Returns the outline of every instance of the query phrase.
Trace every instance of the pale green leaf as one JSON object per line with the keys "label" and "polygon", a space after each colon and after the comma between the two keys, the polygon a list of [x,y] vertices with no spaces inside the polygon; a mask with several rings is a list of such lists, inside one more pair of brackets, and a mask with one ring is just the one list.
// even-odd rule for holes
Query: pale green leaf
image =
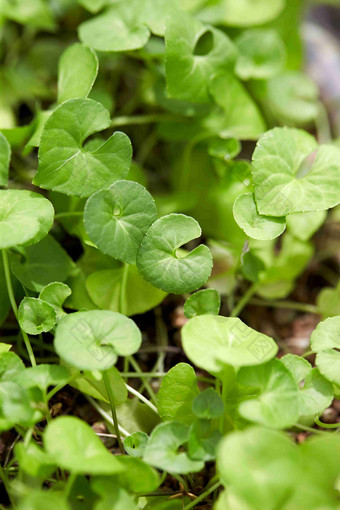
{"label": "pale green leaf", "polygon": [[63,305],[65,301],[71,294],[71,289],[65,284],[61,282],[52,282],[45,286],[41,291],[39,295],[39,299],[45,301],[51,305],[54,309],[56,313],[57,319],[60,319],[65,313],[63,309]]}
{"label": "pale green leaf", "polygon": [[148,441],[148,435],[143,432],[136,432],[129,436],[124,439],[124,447],[126,451],[130,456],[135,457],[142,457],[145,449],[145,447]]}
{"label": "pale green leaf", "polygon": [[204,314],[218,315],[220,309],[221,303],[221,299],[219,293],[214,289],[203,289],[191,295],[188,298],[184,304],[184,313],[187,318],[191,318],[198,315],[206,315]]}
{"label": "pale green leaf", "polygon": [[46,302],[40,299],[29,297],[25,297],[21,302],[18,311],[18,320],[21,328],[27,333],[33,335],[38,335],[44,332],[50,331],[54,326],[57,320],[54,308]]}
{"label": "pale green leaf", "polygon": [[321,226],[324,222],[327,216],[327,211],[314,211],[310,212],[303,212],[299,213],[291,214],[286,217],[287,230],[295,237],[303,241],[309,240],[312,236]]}
{"label": "pale green leaf", "polygon": [[315,362],[321,373],[325,377],[330,381],[336,384],[340,384],[340,316],[336,316],[334,317],[330,317],[317,325],[311,336],[311,349],[317,354]]}
{"label": "pale green leaf", "polygon": [[317,297],[317,301],[318,313],[320,313],[323,319],[334,316],[340,315],[340,281],[336,288],[328,287],[323,288]]}
{"label": "pale green leaf", "polygon": [[212,388],[208,388],[199,394],[194,400],[192,406],[192,410],[195,416],[199,418],[206,419],[214,419],[218,418],[223,415],[224,411],[224,406],[223,401],[220,395]]}
{"label": "pale green leaf", "polygon": [[207,2],[203,9],[201,10],[199,15],[201,19],[208,22],[240,27],[252,26],[262,24],[274,19],[281,13],[285,5],[285,0],[255,0],[217,0],[213,2]]}

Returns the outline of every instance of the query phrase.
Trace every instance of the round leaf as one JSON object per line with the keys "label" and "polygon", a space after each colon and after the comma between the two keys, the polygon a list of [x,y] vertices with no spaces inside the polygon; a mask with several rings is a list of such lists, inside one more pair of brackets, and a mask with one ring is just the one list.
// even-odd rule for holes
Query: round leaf
{"label": "round leaf", "polygon": [[59,282],[52,282],[44,287],[40,292],[39,299],[43,300],[52,305],[56,313],[58,320],[66,313],[63,310],[62,306],[64,302],[71,294],[71,289],[66,284]]}
{"label": "round leaf", "polygon": [[219,294],[216,290],[212,289],[203,289],[188,297],[184,305],[184,313],[187,318],[191,318],[198,315],[206,315],[204,314],[218,315],[220,308],[221,303],[221,299]]}
{"label": "round leaf", "polygon": [[8,173],[11,154],[11,148],[5,136],[0,132],[0,186],[7,186],[8,178]]}
{"label": "round leaf", "polygon": [[311,349],[317,353],[315,362],[321,373],[330,381],[336,384],[340,384],[340,316],[337,316],[328,318],[324,321],[318,324],[311,336]]}
{"label": "round leaf", "polygon": [[202,392],[197,396],[193,402],[192,407],[193,412],[198,418],[207,419],[214,419],[218,418],[223,415],[224,411],[224,406],[223,401],[220,395],[212,388],[208,388]]}
{"label": "round leaf", "polygon": [[25,366],[21,359],[15,353],[11,351],[12,352],[2,352],[0,356],[0,381],[16,381],[22,371],[23,372],[25,370]]}
{"label": "round leaf", "polygon": [[133,321],[122,314],[110,311],[98,310],[83,312],[77,312],[66,316],[61,319],[56,329],[55,342],[55,349],[59,356],[72,366],[85,370],[105,370],[116,363],[118,356],[128,356],[138,351],[141,343],[141,335],[140,331]]}
{"label": "round leaf", "polygon": [[303,212],[299,213],[291,214],[286,217],[286,222],[288,231],[292,233],[295,237],[303,241],[308,241],[312,236],[321,226],[324,222],[327,216],[327,211],[314,211],[310,212]]}
{"label": "round leaf", "polygon": [[177,250],[184,244],[200,236],[202,231],[196,220],[182,214],[170,214],[155,221],[147,231],[137,254],[137,268],[146,281],[166,292],[178,294],[194,291],[203,285],[210,276],[212,267],[212,257],[208,248],[203,245],[198,246],[188,254],[179,254]]}
{"label": "round leaf", "polygon": [[18,318],[20,326],[26,333],[33,335],[37,335],[41,333],[50,331],[54,326],[56,322],[56,314],[54,308],[49,304],[43,300],[29,297],[25,297],[21,302],[18,311]]}
{"label": "round leaf", "polygon": [[243,386],[249,388],[249,395],[254,388],[254,396],[248,400],[243,401],[239,407],[239,412],[244,418],[271,428],[286,428],[292,426],[297,420],[299,416],[299,391],[298,386],[292,375],[286,367],[278,360],[274,359],[268,363],[263,364],[257,367],[242,367],[238,373],[238,382]]}
{"label": "round leaf", "polygon": [[154,429],[145,448],[143,460],[153,466],[171,473],[187,473],[200,471],[205,464],[201,461],[197,461],[191,460],[186,452],[182,451],[179,454],[178,450],[182,445],[188,442],[190,435],[190,427],[182,423],[174,422],[166,422],[159,425]]}
{"label": "round leaf", "polygon": [[130,140],[124,133],[116,132],[101,145],[92,151],[88,151],[83,145],[87,137],[98,131],[108,128],[110,124],[110,116],[108,111],[99,103],[90,99],[70,99],[56,108],[46,123],[42,133],[39,151],[39,164],[38,171],[34,179],[35,184],[45,189],[50,189],[70,195],[82,197],[87,197],[99,190],[107,187],[115,181],[126,176],[130,167],[132,151]]}
{"label": "round leaf", "polygon": [[25,190],[14,190],[0,190],[0,249],[12,247],[18,245],[26,245],[36,243],[46,236],[52,226],[54,217],[54,210],[52,204],[46,199],[37,193]]}
{"label": "round leaf", "polygon": [[99,66],[97,57],[93,50],[78,43],[75,43],[66,49],[59,60],[58,69],[58,102],[61,103],[69,99],[78,98],[86,98],[90,92],[97,75]]}
{"label": "round leaf", "polygon": [[114,474],[123,471],[124,468],[114,456],[110,454],[101,441],[95,434],[89,425],[77,418],[68,416],[65,416],[54,419],[46,428],[44,434],[44,446],[46,451],[58,466],[77,474],[91,474],[95,475],[110,474]]}
{"label": "round leaf", "polygon": [[237,367],[251,365],[258,365],[267,361],[274,357],[278,349],[274,341],[269,337],[250,328],[239,319],[237,318],[204,315],[195,317],[189,320],[182,330],[182,339],[184,351],[190,360],[198,366],[212,373],[218,373],[222,371],[226,363]]}
{"label": "round leaf", "polygon": [[36,366],[27,368],[24,371],[20,373],[17,380],[22,387],[26,388],[39,387],[44,393],[51,385],[56,386],[57,385],[66,383],[70,376],[69,371],[64,367],[57,365],[41,364]]}
{"label": "round leaf", "polygon": [[102,252],[129,264],[135,264],[137,252],[147,229],[157,219],[157,210],[153,198],[143,186],[135,182],[122,180],[116,182],[106,190],[99,191],[90,197],[86,204],[84,212],[84,222],[86,230],[90,238]]}

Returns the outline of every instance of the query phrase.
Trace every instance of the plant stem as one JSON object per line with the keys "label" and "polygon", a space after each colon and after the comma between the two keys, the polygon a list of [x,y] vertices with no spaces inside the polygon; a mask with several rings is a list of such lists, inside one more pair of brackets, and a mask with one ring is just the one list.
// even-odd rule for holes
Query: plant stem
{"label": "plant stem", "polygon": [[68,212],[64,212],[55,214],[55,217],[53,218],[57,219],[70,217],[77,216],[81,216],[83,215],[83,211],[70,211]]}
{"label": "plant stem", "polygon": [[[145,387],[149,394],[151,399],[156,406],[157,404],[157,400],[150,384],[147,378],[144,382]],[[142,370],[137,362],[133,357],[134,356],[129,356],[128,358],[130,363],[135,370],[138,375],[144,375]]]}
{"label": "plant stem", "polygon": [[322,435],[327,434],[327,432],[323,431],[321,431],[317,429],[303,425],[296,423],[295,425],[294,423],[294,427],[298,428],[302,430],[317,434]]}
{"label": "plant stem", "polygon": [[[104,419],[114,427],[114,423],[111,417],[92,397],[88,396],[85,395],[87,399],[91,404]],[[132,435],[127,431],[122,427],[122,426],[118,424],[119,429],[121,434],[122,434],[126,437]]]}
{"label": "plant stem", "polygon": [[120,313],[126,315],[126,293],[127,281],[129,265],[130,264],[124,263],[123,272],[122,276],[120,292],[119,303],[119,309]]}
{"label": "plant stem", "polygon": [[47,401],[48,401],[57,393],[71,382],[80,376],[80,374],[81,373],[77,372],[73,374],[69,377],[69,378],[65,383],[61,383],[55,386],[47,395]]}
{"label": "plant stem", "polygon": [[[18,310],[13,290],[9,265],[8,256],[6,249],[3,249],[2,252],[4,271],[7,289],[8,294],[10,303],[14,314],[18,322]],[[26,332],[21,329],[19,322],[18,323],[29,357],[32,366],[36,366],[36,362],[33,350],[28,336]]]}
{"label": "plant stem", "polygon": [[70,473],[67,481],[64,493],[64,494],[67,500],[70,494],[74,483],[77,476],[75,473]]}
{"label": "plant stem", "polygon": [[0,477],[2,481],[6,491],[9,499],[13,508],[15,508],[14,502],[13,502],[11,497],[9,485],[9,481],[6,473],[4,468],[3,468],[1,464],[0,465]]}
{"label": "plant stem", "polygon": [[340,427],[340,422],[336,423],[327,423],[321,422],[319,418],[317,416],[315,419],[315,423],[319,426],[328,429],[335,429]]}
{"label": "plant stem", "polygon": [[103,378],[105,385],[109,398],[112,416],[115,430],[120,450],[122,454],[126,454],[125,453],[120,433],[116,411],[114,400],[114,397],[110,382],[109,380],[108,371],[104,371],[103,374]]}
{"label": "plant stem", "polygon": [[165,121],[175,121],[186,119],[183,117],[181,117],[170,114],[162,113],[156,113],[152,114],[139,115],[125,116],[118,116],[114,118],[111,122],[111,127],[123,126],[128,125],[138,125],[154,123]]}
{"label": "plant stem", "polygon": [[276,308],[282,308],[291,309],[308,313],[318,314],[318,310],[317,306],[309,304],[303,303],[299,303],[291,301],[286,300],[276,301],[268,301],[256,298],[252,298],[250,301],[251,304]]}
{"label": "plant stem", "polygon": [[145,397],[136,390],[127,384],[125,384],[127,390],[138,398],[144,403],[152,410],[158,415],[158,411],[156,407]]}
{"label": "plant stem", "polygon": [[220,483],[222,482],[218,481],[208,489],[201,494],[193,501],[184,507],[184,510],[188,510],[194,507],[202,501],[206,499],[206,497],[210,495],[213,492],[222,484]]}
{"label": "plant stem", "polygon": [[306,352],[301,355],[302,358],[306,358],[311,355],[315,353],[311,350],[310,350]]}
{"label": "plant stem", "polygon": [[237,317],[249,301],[250,299],[256,291],[258,287],[258,283],[253,283],[247,290],[243,295],[231,312],[229,317]]}

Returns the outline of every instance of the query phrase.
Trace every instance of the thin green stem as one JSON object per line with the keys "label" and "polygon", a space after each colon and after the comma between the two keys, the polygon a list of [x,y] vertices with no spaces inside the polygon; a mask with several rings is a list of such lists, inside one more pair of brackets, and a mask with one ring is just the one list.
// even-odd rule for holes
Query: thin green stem
{"label": "thin green stem", "polygon": [[317,416],[315,419],[315,423],[319,426],[326,429],[336,429],[340,427],[340,422],[336,423],[327,423],[321,422],[319,418]]}
{"label": "thin green stem", "polygon": [[320,435],[328,434],[326,433],[328,432],[318,430],[318,429],[307,426],[297,423],[293,426],[299,429],[313,433]]}
{"label": "thin green stem", "polygon": [[202,501],[203,501],[222,484],[220,483],[222,482],[218,481],[208,489],[206,490],[201,494],[193,501],[188,504],[184,507],[184,510],[188,510],[195,507],[198,504]]}
{"label": "thin green stem", "polygon": [[315,353],[311,350],[310,350],[306,352],[301,355],[302,358],[306,358],[311,355]]}
{"label": "thin green stem", "polygon": [[0,465],[0,477],[2,481],[6,491],[9,499],[13,508],[15,508],[14,502],[12,500],[10,491],[9,482],[5,469],[3,468],[1,464]]}
{"label": "thin green stem", "polygon": [[[3,249],[2,252],[4,271],[7,289],[8,294],[10,303],[14,314],[18,321],[18,310],[14,294],[11,278],[8,256],[6,249]],[[36,366],[36,362],[33,350],[28,336],[26,332],[21,329],[19,322],[18,323],[29,357],[32,366]]]}
{"label": "thin green stem", "polygon": [[64,212],[55,214],[55,219],[58,219],[70,217],[76,217],[81,216],[83,215],[83,211],[71,211],[67,212]]}
{"label": "thin green stem", "polygon": [[114,401],[114,397],[112,389],[109,378],[108,371],[104,371],[103,374],[103,378],[105,385],[109,398],[112,416],[113,421],[116,434],[119,447],[122,454],[125,454],[124,447],[122,441],[118,424],[118,422],[115,405]]}
{"label": "thin green stem", "polygon": [[127,279],[128,275],[129,265],[130,264],[124,263],[123,272],[122,276],[120,292],[119,301],[119,310],[122,314],[126,315],[127,310],[126,303],[126,297]]}
{"label": "thin green stem", "polygon": [[144,403],[152,410],[158,415],[158,411],[157,409],[149,400],[136,390],[127,384],[125,384],[126,387],[129,392],[138,398]]}
{"label": "thin green stem", "polygon": [[[110,425],[114,426],[114,423],[112,418],[92,397],[88,396],[85,395],[87,399],[91,404],[97,411]],[[121,434],[122,434],[127,437],[127,436],[131,435],[131,433],[125,430],[122,426],[118,424],[119,429]]]}
{"label": "thin green stem", "polygon": [[[129,356],[128,358],[131,365],[139,376],[144,375],[138,363],[133,357],[134,356]],[[157,405],[157,401],[156,397],[148,380],[146,379],[144,382],[145,387],[148,392],[151,399],[155,405]]]}
{"label": "thin green stem", "polygon": [[125,116],[118,116],[114,118],[111,122],[111,127],[123,126],[130,125],[139,125],[155,123],[165,121],[176,121],[185,119],[184,117],[163,113],[156,113],[152,114],[139,115]]}
{"label": "thin green stem", "polygon": [[189,490],[188,484],[187,483],[182,476],[178,474],[173,474],[172,472],[172,475],[177,481],[183,485],[185,491],[188,492]]}
{"label": "thin green stem", "polygon": [[75,372],[77,373],[72,374],[66,382],[62,383],[59,384],[52,389],[47,395],[47,401],[48,401],[57,393],[74,380],[80,376],[79,372]]}
{"label": "thin green stem", "polygon": [[291,301],[286,300],[278,301],[268,301],[256,298],[252,298],[250,301],[250,304],[275,308],[280,308],[291,309],[308,313],[318,314],[318,310],[317,306],[309,304],[303,303],[299,303]]}
{"label": "thin green stem", "polygon": [[66,499],[68,498],[72,490],[72,488],[76,479],[77,475],[74,473],[70,473],[68,478],[64,492],[64,497],[65,495]]}
{"label": "thin green stem", "polygon": [[243,309],[247,304],[253,295],[256,291],[258,287],[258,283],[253,283],[247,290],[243,295],[231,312],[229,317],[236,317],[240,314]]}

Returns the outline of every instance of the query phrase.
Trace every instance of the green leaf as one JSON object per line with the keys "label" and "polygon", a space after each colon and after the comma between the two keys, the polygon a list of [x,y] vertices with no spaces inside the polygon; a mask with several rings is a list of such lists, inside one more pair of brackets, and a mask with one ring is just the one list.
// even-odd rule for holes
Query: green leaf
{"label": "green leaf", "polygon": [[95,13],[99,11],[111,3],[111,0],[77,0],[79,4],[92,13]]}
{"label": "green leaf", "polygon": [[292,374],[296,382],[299,386],[299,421],[304,421],[309,419],[313,422],[316,415],[320,416],[325,409],[331,405],[333,398],[333,388],[331,383],[321,375],[318,369],[311,366],[309,362],[298,356],[291,354],[287,354],[280,360]]}
{"label": "green leaf", "polygon": [[117,486],[112,485],[112,479],[99,479],[97,478],[92,481],[91,486],[95,493],[99,494],[100,500],[96,502],[94,510],[111,510],[113,502],[114,500],[114,506],[115,510],[138,510],[138,508],[133,497],[126,491],[122,488]]}
{"label": "green leaf", "polygon": [[179,254],[178,249],[184,244],[199,237],[201,233],[201,229],[197,221],[190,217],[182,214],[170,214],[155,221],[148,230],[142,242],[137,255],[137,268],[146,281],[166,292],[178,294],[194,291],[203,285],[210,276],[212,265],[212,257],[208,248],[204,245],[200,245],[192,250],[189,254]]}
{"label": "green leaf", "polygon": [[240,369],[237,376],[239,384],[245,387],[249,388],[249,393],[254,392],[253,397],[242,402],[239,407],[240,414],[246,419],[271,428],[286,428],[292,426],[297,420],[299,416],[299,390],[297,384],[289,370],[278,360],[276,359],[256,367],[245,367]]}
{"label": "green leaf", "polygon": [[282,234],[286,226],[285,217],[275,217],[265,216],[258,213],[253,193],[244,193],[237,198],[233,207],[233,212],[235,220],[242,230],[250,237],[254,239],[265,240],[273,239]]}
{"label": "green leaf", "polygon": [[268,79],[278,74],[284,66],[285,62],[285,48],[282,40],[274,29],[255,29],[242,32],[236,39],[235,43],[239,53],[235,69],[236,74],[243,80],[247,80],[251,78],[258,79]]}
{"label": "green leaf", "polygon": [[190,436],[188,444],[188,449],[189,455],[192,459],[206,461],[211,461],[215,459],[217,447],[222,437],[222,435],[219,430],[213,428],[210,421],[204,420],[199,420],[193,424],[190,432]]}
{"label": "green leaf", "polygon": [[261,137],[253,155],[253,170],[252,170],[257,207],[260,213],[275,216],[282,216],[290,213],[323,210],[335,206],[339,201],[340,184],[339,187],[340,167],[339,163],[340,151],[337,147],[324,145],[319,148],[316,153],[317,145],[313,137],[302,130],[291,129],[286,128],[274,128]]}
{"label": "green leaf", "polygon": [[27,245],[36,243],[46,236],[52,226],[54,217],[54,210],[52,204],[40,194],[25,190],[12,190],[0,190],[0,249],[12,247],[18,245]]}
{"label": "green leaf", "polygon": [[114,478],[117,484],[131,493],[146,492],[150,492],[156,490],[159,486],[160,480],[158,472],[139,458],[124,455],[118,457],[119,462],[125,470],[121,473],[118,473]]}
{"label": "green leaf", "polygon": [[[91,299],[99,308],[114,311],[120,311],[120,306],[121,288],[124,276],[124,266],[117,269],[97,271],[86,278],[86,288]],[[161,303],[167,294],[147,282],[141,277],[135,265],[129,265],[126,270],[127,274],[125,300],[125,314],[129,316],[143,313],[155,307]]]}
{"label": "green leaf", "polygon": [[42,0],[31,0],[28,2],[25,0],[18,0],[14,3],[9,0],[1,0],[0,7],[0,16],[14,21],[18,23],[36,28],[51,30],[55,26],[50,7]]}
{"label": "green leaf", "polygon": [[144,461],[153,466],[171,473],[190,473],[200,471],[205,464],[201,461],[191,460],[185,451],[178,452],[178,449],[183,445],[188,442],[190,435],[190,427],[182,423],[174,422],[166,422],[159,425],[154,429],[146,446],[143,457]]}
{"label": "green leaf", "polygon": [[22,371],[23,372],[25,370],[25,366],[21,359],[13,352],[2,352],[0,355],[0,382],[7,381],[16,381]]}
{"label": "green leaf", "polygon": [[33,335],[38,335],[41,333],[50,331],[54,326],[57,320],[55,311],[53,307],[43,300],[29,297],[25,297],[21,302],[18,311],[18,318],[20,326],[26,333]]}
{"label": "green leaf", "polygon": [[135,457],[142,457],[147,443],[149,439],[147,434],[143,432],[136,432],[129,436],[124,439],[124,447],[126,451],[130,456]]}
{"label": "green leaf", "polygon": [[62,55],[59,61],[58,68],[58,104],[70,99],[77,98],[86,98],[91,90],[98,73],[99,66],[97,57],[93,50],[79,43],[75,43],[67,48]]}
{"label": "green leaf", "polygon": [[219,138],[215,138],[209,143],[208,150],[209,155],[220,160],[228,162],[234,158],[240,153],[241,149],[241,144],[238,139],[232,138],[227,139]]}
{"label": "green leaf", "polygon": [[281,123],[294,124],[299,126],[307,124],[316,119],[319,113],[320,108],[318,99],[319,93],[318,87],[307,75],[300,72],[292,71],[285,71],[285,72],[268,80],[267,85],[267,93],[265,99],[271,111],[278,119]]}
{"label": "green leaf", "polygon": [[74,267],[73,261],[59,244],[52,236],[49,235],[38,243],[25,249],[23,253],[23,258],[15,256],[11,257],[11,268],[14,274],[23,285],[29,289],[34,291],[39,292],[48,284],[52,282],[66,280]]}
{"label": "green leaf", "polygon": [[87,197],[99,190],[105,188],[117,180],[125,177],[129,170],[132,152],[130,140],[124,133],[116,132],[101,145],[93,151],[88,151],[83,145],[85,141],[90,135],[109,127],[110,123],[110,116],[108,111],[99,103],[90,99],[78,99],[67,100],[56,108],[46,123],[42,133],[39,151],[39,163],[38,170],[33,183],[45,189],[50,189],[71,195],[82,197]]}
{"label": "green leaf", "polygon": [[317,301],[318,313],[320,313],[323,319],[334,316],[340,315],[340,281],[336,288],[330,287],[323,288],[317,297]]}
{"label": "green leaf", "polygon": [[340,316],[334,316],[336,317],[331,317],[319,323],[311,335],[311,350],[317,354],[315,362],[321,373],[328,380],[336,384],[340,384]]}
{"label": "green leaf", "polygon": [[9,165],[10,161],[11,153],[11,147],[6,138],[1,132],[0,134],[0,186],[7,186],[8,180]]}
{"label": "green leaf", "polygon": [[224,438],[220,446],[217,460],[217,464],[222,482],[227,488],[227,492],[241,498],[244,504],[236,507],[244,510],[286,508],[285,504],[289,497],[295,484],[299,483],[298,448],[287,436],[280,432],[258,427],[251,427],[244,430],[231,433]]}
{"label": "green leaf", "polygon": [[236,59],[236,50],[233,44],[226,34],[212,26],[205,26],[190,15],[181,11],[170,17],[165,34],[166,51],[165,58],[167,90],[169,97],[194,102],[210,102],[208,85],[211,75],[224,70],[231,70]]}
{"label": "green leaf", "polygon": [[15,455],[21,470],[33,477],[41,478],[45,479],[53,474],[56,468],[55,464],[47,454],[34,442],[30,442],[26,448],[23,442],[20,442],[15,445]]}
{"label": "green leaf", "polygon": [[313,211],[311,212],[303,212],[299,213],[291,214],[286,217],[287,230],[294,236],[298,239],[305,241],[309,240],[312,236],[321,226],[324,222],[327,216],[327,211]]}
{"label": "green leaf", "polygon": [[63,384],[67,382],[70,376],[69,371],[65,368],[61,366],[57,365],[40,364],[36,366],[27,368],[22,372],[18,375],[17,382],[24,388],[29,388],[36,387],[40,388],[42,392],[46,392],[49,387],[58,385]]}
{"label": "green leaf", "polygon": [[218,315],[220,308],[221,303],[221,299],[219,294],[216,290],[212,289],[203,289],[188,297],[184,305],[184,313],[187,318],[191,318],[198,315],[206,315],[204,314]]}
{"label": "green leaf", "polygon": [[90,474],[94,475],[109,474],[114,474],[123,471],[123,468],[115,456],[111,455],[106,449],[102,442],[95,434],[89,425],[77,418],[69,416],[63,416],[52,420],[45,430],[44,435],[44,446],[46,451],[58,466],[77,474]]}
{"label": "green leaf", "polygon": [[116,363],[118,356],[128,356],[138,351],[141,343],[141,335],[140,331],[133,321],[122,314],[110,311],[98,310],[93,311],[77,312],[63,317],[57,325],[54,343],[56,351],[60,357],[72,366],[84,370],[106,370]]}
{"label": "green leaf", "polygon": [[140,18],[140,6],[134,2],[135,5],[127,4],[124,0],[117,3],[102,14],[83,23],[79,27],[78,32],[80,40],[85,44],[97,50],[105,52],[117,52],[135,50],[144,47],[150,36],[150,32],[148,28]]}
{"label": "green leaf", "polygon": [[66,284],[59,282],[52,282],[44,287],[41,291],[39,295],[39,299],[45,301],[54,307],[58,321],[65,313],[62,307],[63,307],[64,302],[71,294],[71,289]]}
{"label": "green leaf", "polygon": [[199,367],[204,369],[209,372],[218,374],[222,372],[226,364],[237,367],[251,365],[258,365],[267,361],[274,357],[278,349],[274,341],[269,337],[250,328],[239,319],[219,316],[204,316],[192,317],[182,329],[182,340],[184,350],[189,359]]}
{"label": "green leaf", "polygon": [[199,418],[206,419],[214,419],[218,418],[222,416],[224,412],[224,406],[223,401],[220,395],[212,388],[208,388],[199,394],[194,400],[192,404],[192,410],[195,416]]}
{"label": "green leaf", "polygon": [[218,0],[213,2],[208,2],[205,7],[201,10],[200,15],[201,19],[208,22],[243,27],[257,25],[265,23],[277,17],[283,9],[285,5],[285,0],[258,0],[254,2],[251,0]]}
{"label": "green leaf", "polygon": [[179,363],[170,369],[164,377],[157,396],[159,414],[164,421],[168,420],[172,420],[190,425],[194,421],[195,417],[193,413],[192,406],[195,398],[199,393],[195,371],[191,366],[185,363]]}
{"label": "green leaf", "polygon": [[65,498],[63,494],[60,493],[60,491],[55,492],[44,490],[39,490],[35,489],[27,495],[21,500],[18,506],[18,510],[72,510]]}
{"label": "green leaf", "polygon": [[28,426],[32,425],[34,422],[39,420],[39,416],[35,421],[34,411],[33,407],[34,403],[31,399],[31,395],[17,384],[15,382],[7,381],[0,382],[0,431],[10,430],[15,425],[22,424],[20,425]]}
{"label": "green leaf", "polygon": [[[109,403],[109,397],[101,373],[96,371],[82,371],[81,376],[69,384],[80,391],[99,400]],[[127,400],[127,390],[124,381],[116,367],[111,367],[107,373],[110,385],[113,391],[113,399],[116,406],[120,405]]]}
{"label": "green leaf", "polygon": [[135,264],[137,252],[147,229],[157,219],[157,211],[155,203],[149,192],[141,185],[135,182],[122,180],[116,182],[106,190],[99,191],[89,198],[84,209],[84,222],[86,230],[90,238],[102,252],[114,258],[130,264]]}
{"label": "green leaf", "polygon": [[204,126],[216,133],[223,138],[232,137],[239,139],[257,139],[259,135],[265,131],[265,124],[260,112],[255,103],[241,83],[232,73],[225,72],[211,78],[209,88],[213,98],[219,107],[217,111],[207,116],[203,123]]}

